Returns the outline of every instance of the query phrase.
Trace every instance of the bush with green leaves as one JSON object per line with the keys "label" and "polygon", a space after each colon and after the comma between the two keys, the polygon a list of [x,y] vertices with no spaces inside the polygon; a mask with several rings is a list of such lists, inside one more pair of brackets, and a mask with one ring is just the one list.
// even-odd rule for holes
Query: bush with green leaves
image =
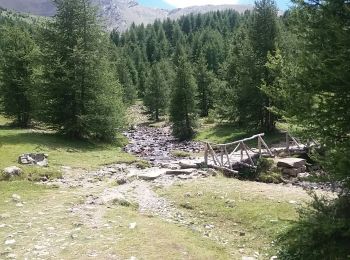
{"label": "bush with green leaves", "polygon": [[294,223],[291,228],[280,236],[278,241],[279,251],[278,259],[292,260],[293,259],[348,259],[350,255],[350,201],[349,194],[340,196],[339,199],[329,200],[312,195],[314,199],[308,207],[300,209],[300,217],[298,221]]}

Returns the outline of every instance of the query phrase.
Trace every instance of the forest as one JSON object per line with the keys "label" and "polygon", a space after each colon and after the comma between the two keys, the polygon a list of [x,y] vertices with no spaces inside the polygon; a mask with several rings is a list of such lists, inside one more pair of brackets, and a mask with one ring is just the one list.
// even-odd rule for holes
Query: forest
{"label": "forest", "polygon": [[270,133],[277,131],[277,123],[282,122],[291,126],[303,137],[316,139],[322,148],[313,157],[328,174],[328,181],[341,185],[341,191],[334,200],[328,201],[315,197],[310,208],[300,213],[300,220],[279,239],[280,248],[279,255],[280,259],[344,259],[350,256],[350,161],[348,157],[350,150],[350,3],[344,0],[297,0],[289,10],[281,14],[273,0],[260,0],[256,2],[253,10],[240,13],[230,10],[184,16],[177,20],[158,20],[148,25],[132,25],[126,32],[106,32],[96,10],[88,0],[56,0],[57,14],[52,20],[0,10],[0,111],[4,116],[15,119],[16,126],[24,128],[40,124],[70,138],[113,143],[120,132],[127,127],[128,116],[125,109],[141,99],[153,120],[158,121],[165,119],[171,121],[173,134],[180,140],[190,140],[196,136],[200,118],[212,119],[252,131]]}

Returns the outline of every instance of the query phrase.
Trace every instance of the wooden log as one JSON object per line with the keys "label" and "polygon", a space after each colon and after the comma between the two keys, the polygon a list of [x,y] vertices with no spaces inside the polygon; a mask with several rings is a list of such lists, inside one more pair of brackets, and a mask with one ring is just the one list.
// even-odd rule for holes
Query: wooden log
{"label": "wooden log", "polygon": [[227,151],[227,147],[225,145],[225,153],[227,157],[227,161],[229,165],[229,167],[232,171],[232,166],[230,160],[230,158]]}
{"label": "wooden log", "polygon": [[290,144],[289,139],[289,135],[287,131],[286,134],[286,149],[289,154],[289,148]]}
{"label": "wooden log", "polygon": [[204,161],[205,165],[208,165],[208,145],[210,144],[206,143],[205,144],[204,157]]}
{"label": "wooden log", "polygon": [[224,154],[223,147],[221,147],[220,156],[221,162],[221,166],[224,166],[223,157],[224,159]]}
{"label": "wooden log", "polygon": [[254,162],[251,157],[247,149],[246,143],[245,145],[243,142],[244,149],[246,153],[247,157],[248,157],[251,164],[252,165],[254,166]]}
{"label": "wooden log", "polygon": [[298,141],[292,136],[290,134],[290,136],[294,142],[299,148],[300,146],[300,145]]}
{"label": "wooden log", "polygon": [[259,137],[261,137],[265,135],[264,133],[260,133],[262,134],[253,135],[252,137],[246,138],[233,142],[225,144],[210,144],[216,147],[227,146],[235,145],[236,144],[240,144],[238,143],[249,141]]}
{"label": "wooden log", "polygon": [[180,170],[169,170],[164,173],[167,175],[189,175],[195,172],[195,170],[193,169],[184,169]]}
{"label": "wooden log", "polygon": [[[240,146],[240,142],[230,154],[230,156],[235,153]],[[226,145],[225,147],[227,147]]]}
{"label": "wooden log", "polygon": [[216,166],[219,162],[219,161],[215,153],[210,144],[209,145],[209,150],[213,158],[214,163]]}
{"label": "wooden log", "polygon": [[240,173],[239,172],[228,168],[226,167],[222,167],[215,165],[210,165],[209,168],[213,168],[213,169],[221,171],[225,173],[227,173],[231,175],[236,176]]}
{"label": "wooden log", "polygon": [[263,139],[259,136],[259,138],[261,141],[263,145],[266,149],[272,158],[274,155],[273,154]]}

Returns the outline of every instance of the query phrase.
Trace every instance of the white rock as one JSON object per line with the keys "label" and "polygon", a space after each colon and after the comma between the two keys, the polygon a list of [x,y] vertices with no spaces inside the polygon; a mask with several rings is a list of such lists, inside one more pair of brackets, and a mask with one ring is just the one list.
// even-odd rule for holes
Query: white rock
{"label": "white rock", "polygon": [[277,165],[279,167],[295,168],[299,168],[306,165],[306,160],[305,159],[295,158],[283,158],[278,160]]}
{"label": "white rock", "polygon": [[2,228],[6,227],[6,224],[0,224],[0,228]]}
{"label": "white rock", "polygon": [[25,206],[21,203],[18,203],[17,202],[16,207],[22,207]]}
{"label": "white rock", "polygon": [[7,259],[16,259],[17,257],[17,255],[15,254],[8,254],[7,257]]}
{"label": "white rock", "polygon": [[22,174],[22,169],[16,166],[9,166],[11,167],[7,167],[3,169],[3,174],[7,177],[11,177],[16,175],[19,176]]}
{"label": "white rock", "polygon": [[289,203],[292,204],[297,204],[297,202],[293,200],[290,200]]}
{"label": "white rock", "polygon": [[154,180],[158,178],[164,174],[164,172],[159,171],[156,171],[148,173],[138,175],[139,178],[143,180]]}
{"label": "white rock", "polygon": [[6,240],[5,243],[5,245],[12,245],[16,243],[17,242],[13,239],[9,239],[11,240]]}
{"label": "white rock", "polygon": [[302,179],[305,178],[309,177],[310,175],[310,174],[306,172],[303,172],[298,174],[298,178]]}
{"label": "white rock", "polygon": [[277,256],[273,256],[269,259],[271,260],[275,260],[279,258]]}
{"label": "white rock", "polygon": [[46,248],[46,246],[40,245],[35,245],[34,248],[36,250],[42,250]]}
{"label": "white rock", "polygon": [[20,202],[21,200],[21,196],[17,194],[13,194],[12,196],[12,200],[16,202]]}
{"label": "white rock", "polygon": [[133,222],[135,223],[130,223],[129,225],[129,229],[135,229],[137,225],[137,223]]}

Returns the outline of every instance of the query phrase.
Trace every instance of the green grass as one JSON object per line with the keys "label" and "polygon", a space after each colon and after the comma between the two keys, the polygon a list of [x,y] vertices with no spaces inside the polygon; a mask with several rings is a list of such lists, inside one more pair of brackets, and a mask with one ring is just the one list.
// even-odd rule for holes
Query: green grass
{"label": "green grass", "polygon": [[175,157],[179,158],[183,158],[190,157],[191,155],[191,153],[185,151],[177,150],[172,150],[170,153]]}
{"label": "green grass", "polygon": [[[55,172],[62,166],[69,166],[78,168],[91,169],[96,168],[102,165],[125,162],[130,163],[136,161],[134,156],[128,154],[122,151],[121,146],[127,140],[123,137],[120,138],[120,142],[115,144],[105,144],[74,140],[69,139],[55,133],[25,129],[19,129],[8,126],[9,120],[0,117],[0,169],[13,165],[20,166],[27,174],[39,172],[43,173],[50,171]],[[49,154],[49,167],[40,169],[29,166],[18,165],[17,160],[20,154],[33,152]]]}
{"label": "green grass", "polygon": [[[166,197],[175,203],[176,207],[182,207],[194,220],[197,226],[201,227],[201,232],[206,233],[213,239],[225,241],[225,252],[234,256],[233,259],[240,259],[241,255],[252,256],[256,252],[268,259],[267,255],[271,256],[275,254],[273,246],[273,242],[279,234],[285,230],[297,217],[296,208],[287,201],[290,199],[300,200],[302,196],[295,191],[290,194],[287,191],[282,197],[276,186],[241,181],[220,177],[196,181],[198,182],[189,182],[179,186],[172,186],[167,189],[158,191],[159,194]],[[215,227],[209,230],[204,227],[209,223]],[[239,252],[240,248],[244,250],[243,254]]]}
{"label": "green grass", "polygon": [[228,124],[223,125],[213,124],[204,124],[199,130],[197,136],[196,134],[195,140],[200,141],[209,141],[209,142],[221,144],[231,142],[248,136],[249,135],[244,129],[240,129],[231,125],[226,125]]}
{"label": "green grass", "polygon": [[[231,124],[220,124],[215,123],[211,124],[204,124],[197,130],[198,132],[194,140],[200,141],[204,141],[218,144],[222,144],[231,142],[235,141],[252,136],[253,135],[261,133],[257,131],[248,131],[247,129],[241,128]],[[285,140],[285,136],[278,131],[274,133],[266,134],[264,137],[265,142],[269,145],[273,144],[278,143]],[[247,142],[247,144],[253,147],[257,147],[257,140]]]}
{"label": "green grass", "polygon": [[12,194],[16,193],[20,195],[21,196],[23,200],[27,201],[34,200],[42,196],[47,192],[53,190],[53,189],[43,185],[39,185],[32,182],[26,181],[15,181],[11,182],[0,182],[0,197],[2,198],[0,201],[0,209],[6,211],[4,210],[9,204],[5,201],[11,199]]}
{"label": "green grass", "polygon": [[[116,243],[111,243],[109,247],[123,259],[130,259],[131,256],[135,256],[138,259],[224,259],[231,259],[223,247],[216,243],[191,230],[172,223],[165,222],[157,217],[152,217],[148,215],[144,215],[125,207],[118,207],[109,210],[105,217],[107,220],[116,219],[116,215],[121,217],[118,221],[119,227],[117,226],[110,230],[109,236],[114,237],[117,233],[120,237]],[[136,228],[132,230],[128,228],[129,223],[136,222],[137,224]]]}

